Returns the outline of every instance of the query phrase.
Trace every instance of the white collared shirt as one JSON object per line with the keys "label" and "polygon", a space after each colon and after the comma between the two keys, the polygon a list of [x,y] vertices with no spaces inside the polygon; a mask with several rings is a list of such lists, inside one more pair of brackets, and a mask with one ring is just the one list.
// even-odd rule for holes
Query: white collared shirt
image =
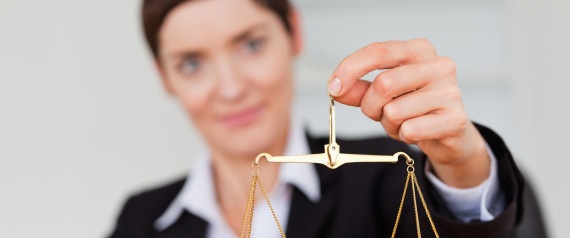
{"label": "white collared shirt", "polygon": [[[229,238],[238,236],[229,227],[217,202],[214,186],[213,171],[209,154],[205,152],[199,155],[195,164],[189,174],[183,187],[180,192],[163,214],[154,222],[155,230],[163,230],[174,224],[185,210],[205,220],[209,225],[206,235],[207,238]],[[495,157],[487,146],[491,161],[491,170],[490,177],[477,187],[466,189],[459,189],[451,187],[441,181],[426,168],[427,177],[433,184],[452,212],[462,221],[478,220],[487,221],[491,220],[504,209],[503,201],[504,197],[499,188]],[[313,202],[318,202],[321,196],[320,191],[320,184],[315,166],[308,164],[284,163],[280,165],[278,178],[274,188],[269,195],[269,199],[284,230],[286,230],[293,190],[293,186],[298,189]],[[270,210],[263,200],[255,204],[251,237],[280,237],[280,233],[273,220]],[[307,139],[301,126],[296,119],[292,122],[284,155],[297,155],[310,153]]]}

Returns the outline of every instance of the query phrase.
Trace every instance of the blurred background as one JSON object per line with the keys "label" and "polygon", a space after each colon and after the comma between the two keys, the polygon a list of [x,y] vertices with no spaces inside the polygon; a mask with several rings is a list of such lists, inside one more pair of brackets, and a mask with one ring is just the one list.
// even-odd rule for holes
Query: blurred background
{"label": "blurred background", "polygon": [[[0,0],[0,237],[104,237],[112,228],[120,208],[128,195],[186,174],[202,143],[182,109],[163,92],[141,32],[138,0],[100,1],[75,0],[31,1]],[[463,92],[466,110],[472,119],[489,126],[501,134],[514,153],[519,165],[539,194],[551,237],[562,237],[570,232],[570,228],[566,223],[570,205],[567,201],[570,194],[570,162],[567,149],[570,138],[570,1],[560,0],[431,0],[295,0],[302,15],[306,45],[304,53],[298,60],[296,111],[314,134],[327,133],[328,120],[326,82],[334,67],[344,56],[374,41],[401,40],[423,37],[432,41],[439,53],[455,59],[458,69],[458,80]],[[380,126],[362,116],[359,109],[341,106],[337,113],[338,133],[349,137],[383,133]]]}

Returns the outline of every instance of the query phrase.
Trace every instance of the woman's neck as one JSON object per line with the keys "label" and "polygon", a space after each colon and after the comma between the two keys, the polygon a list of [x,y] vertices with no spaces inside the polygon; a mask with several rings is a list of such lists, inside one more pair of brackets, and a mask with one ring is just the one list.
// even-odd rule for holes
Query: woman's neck
{"label": "woman's neck", "polygon": [[[245,209],[245,202],[248,196],[251,180],[252,166],[255,156],[250,156],[242,158],[236,158],[212,159],[214,183],[218,202],[221,205],[228,205],[243,206]],[[261,161],[259,174],[267,191],[271,191],[278,178],[279,164],[264,162],[266,161]]]}
{"label": "woman's neck", "polygon": [[[252,163],[258,154],[237,156],[212,151],[212,161],[213,175],[217,201],[225,218],[232,230],[238,234],[241,228],[241,220],[244,214],[251,182]],[[279,174],[280,165],[276,163],[267,163],[264,159],[260,163],[259,175],[267,192],[271,192],[276,184]],[[273,155],[283,155],[287,140],[287,134],[274,146],[265,151]]]}

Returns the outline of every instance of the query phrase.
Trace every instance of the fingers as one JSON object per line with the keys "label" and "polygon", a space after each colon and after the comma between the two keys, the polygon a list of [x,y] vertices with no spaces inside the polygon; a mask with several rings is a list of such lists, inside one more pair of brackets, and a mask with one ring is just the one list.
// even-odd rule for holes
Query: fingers
{"label": "fingers", "polygon": [[[439,58],[428,63],[407,65],[402,66],[389,70],[385,71],[378,75],[362,97],[360,106],[363,113],[372,119],[378,121],[382,118],[383,107],[389,102],[403,95],[414,92],[424,90],[437,90],[441,88],[452,87],[456,87],[454,64],[450,66],[448,62],[453,62],[445,58]],[[423,98],[425,99],[417,102],[420,103],[425,102],[425,100],[437,100],[435,99]]]}
{"label": "fingers", "polygon": [[[329,83],[329,93],[334,96],[336,101],[353,106],[360,106],[363,113],[371,119],[381,122],[389,136],[410,143],[423,143],[427,141],[438,141],[441,145],[443,138],[463,130],[462,127],[467,121],[462,105],[460,91],[455,80],[456,76],[455,64],[451,59],[438,56],[433,47],[428,41],[420,39],[408,41],[392,41],[372,44],[357,51],[343,60],[336,69]],[[372,71],[378,69],[386,69],[371,82],[359,79]]]}
{"label": "fingers", "polygon": [[403,95],[387,104],[383,109],[383,115],[380,121],[388,135],[396,139],[399,139],[399,135],[400,125],[406,120],[425,115],[430,113],[434,113],[438,110],[442,109],[443,103],[438,100],[432,100],[435,93],[422,91],[412,94]]}
{"label": "fingers", "polygon": [[[450,87],[449,89],[435,90],[420,90],[413,93],[406,94],[391,101],[384,106],[381,122],[387,134],[393,138],[415,143],[417,141],[406,138],[400,138],[402,127],[402,125],[410,120],[420,118],[425,116],[430,117],[435,115],[445,117],[453,110],[451,108],[461,107],[460,102],[460,91],[456,88]],[[434,134],[432,138],[438,138],[439,134]]]}
{"label": "fingers", "polygon": [[446,147],[450,148],[457,147],[452,139],[448,138],[454,138],[463,131],[469,122],[463,112],[459,110],[456,110],[452,112],[442,112],[434,113],[406,120],[400,126],[398,138],[409,144],[415,144],[419,142],[433,141],[437,140],[441,143],[443,140],[447,143]]}
{"label": "fingers", "polygon": [[[366,92],[370,88],[371,82],[366,80],[358,79],[354,84],[350,90],[354,92],[344,96],[345,101],[351,102],[352,103],[346,105],[349,105],[359,107],[361,106],[361,103]],[[336,97],[335,96],[335,100],[338,101]]]}
{"label": "fingers", "polygon": [[338,65],[329,82],[329,93],[334,96],[336,101],[349,105],[357,105],[361,103],[356,100],[363,95],[354,95],[362,92],[356,90],[352,90],[355,85],[359,85],[360,78],[372,71],[378,69],[389,69],[403,65],[426,62],[438,57],[432,45],[427,40],[419,39],[418,40],[402,41],[392,41],[376,43],[371,44],[355,52],[347,57]]}
{"label": "fingers", "polygon": [[[374,120],[381,122],[387,134],[396,139],[411,143],[419,142],[413,138],[402,138],[402,125],[424,118],[428,119],[436,116],[447,118],[453,122],[456,117],[467,118],[459,113],[454,116],[454,112],[463,112],[460,90],[455,80],[455,65],[449,58],[440,57],[427,63],[406,65],[385,71],[377,76],[368,88],[362,98],[360,107],[364,114]],[[428,134],[419,134],[418,139],[436,139],[445,134],[453,134],[458,125],[448,124],[435,133],[429,135],[429,130],[423,131]]]}
{"label": "fingers", "polygon": [[[462,105],[460,92],[456,80],[455,63],[448,58],[438,56],[433,47],[428,41],[421,39],[408,41],[393,41],[371,44],[346,57],[336,68],[328,84],[329,93],[340,103],[361,107],[362,112],[373,120],[380,121],[389,136],[410,144],[417,144],[433,163],[435,168],[439,165],[450,165],[460,161],[485,161],[486,152],[484,148],[484,142],[477,130],[468,120]],[[438,173],[446,175],[449,184],[464,180],[465,177],[476,177],[486,178],[489,164],[475,165],[481,169],[473,169],[470,163],[468,167],[458,167],[447,166],[439,167]],[[385,70],[370,83],[359,78],[378,68]],[[483,172],[466,173],[470,170]]]}

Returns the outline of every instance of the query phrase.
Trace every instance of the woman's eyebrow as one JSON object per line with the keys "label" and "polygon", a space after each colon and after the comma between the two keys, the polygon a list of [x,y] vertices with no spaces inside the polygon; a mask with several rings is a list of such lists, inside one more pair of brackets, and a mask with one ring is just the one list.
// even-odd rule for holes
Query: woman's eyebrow
{"label": "woman's eyebrow", "polygon": [[161,58],[164,60],[176,60],[190,58],[198,58],[204,55],[205,54],[199,51],[179,51],[165,56]]}
{"label": "woman's eyebrow", "polygon": [[265,23],[259,23],[249,27],[244,30],[232,38],[231,43],[240,42],[250,37],[254,32],[263,30],[267,28],[268,26],[268,24],[264,22]]}

